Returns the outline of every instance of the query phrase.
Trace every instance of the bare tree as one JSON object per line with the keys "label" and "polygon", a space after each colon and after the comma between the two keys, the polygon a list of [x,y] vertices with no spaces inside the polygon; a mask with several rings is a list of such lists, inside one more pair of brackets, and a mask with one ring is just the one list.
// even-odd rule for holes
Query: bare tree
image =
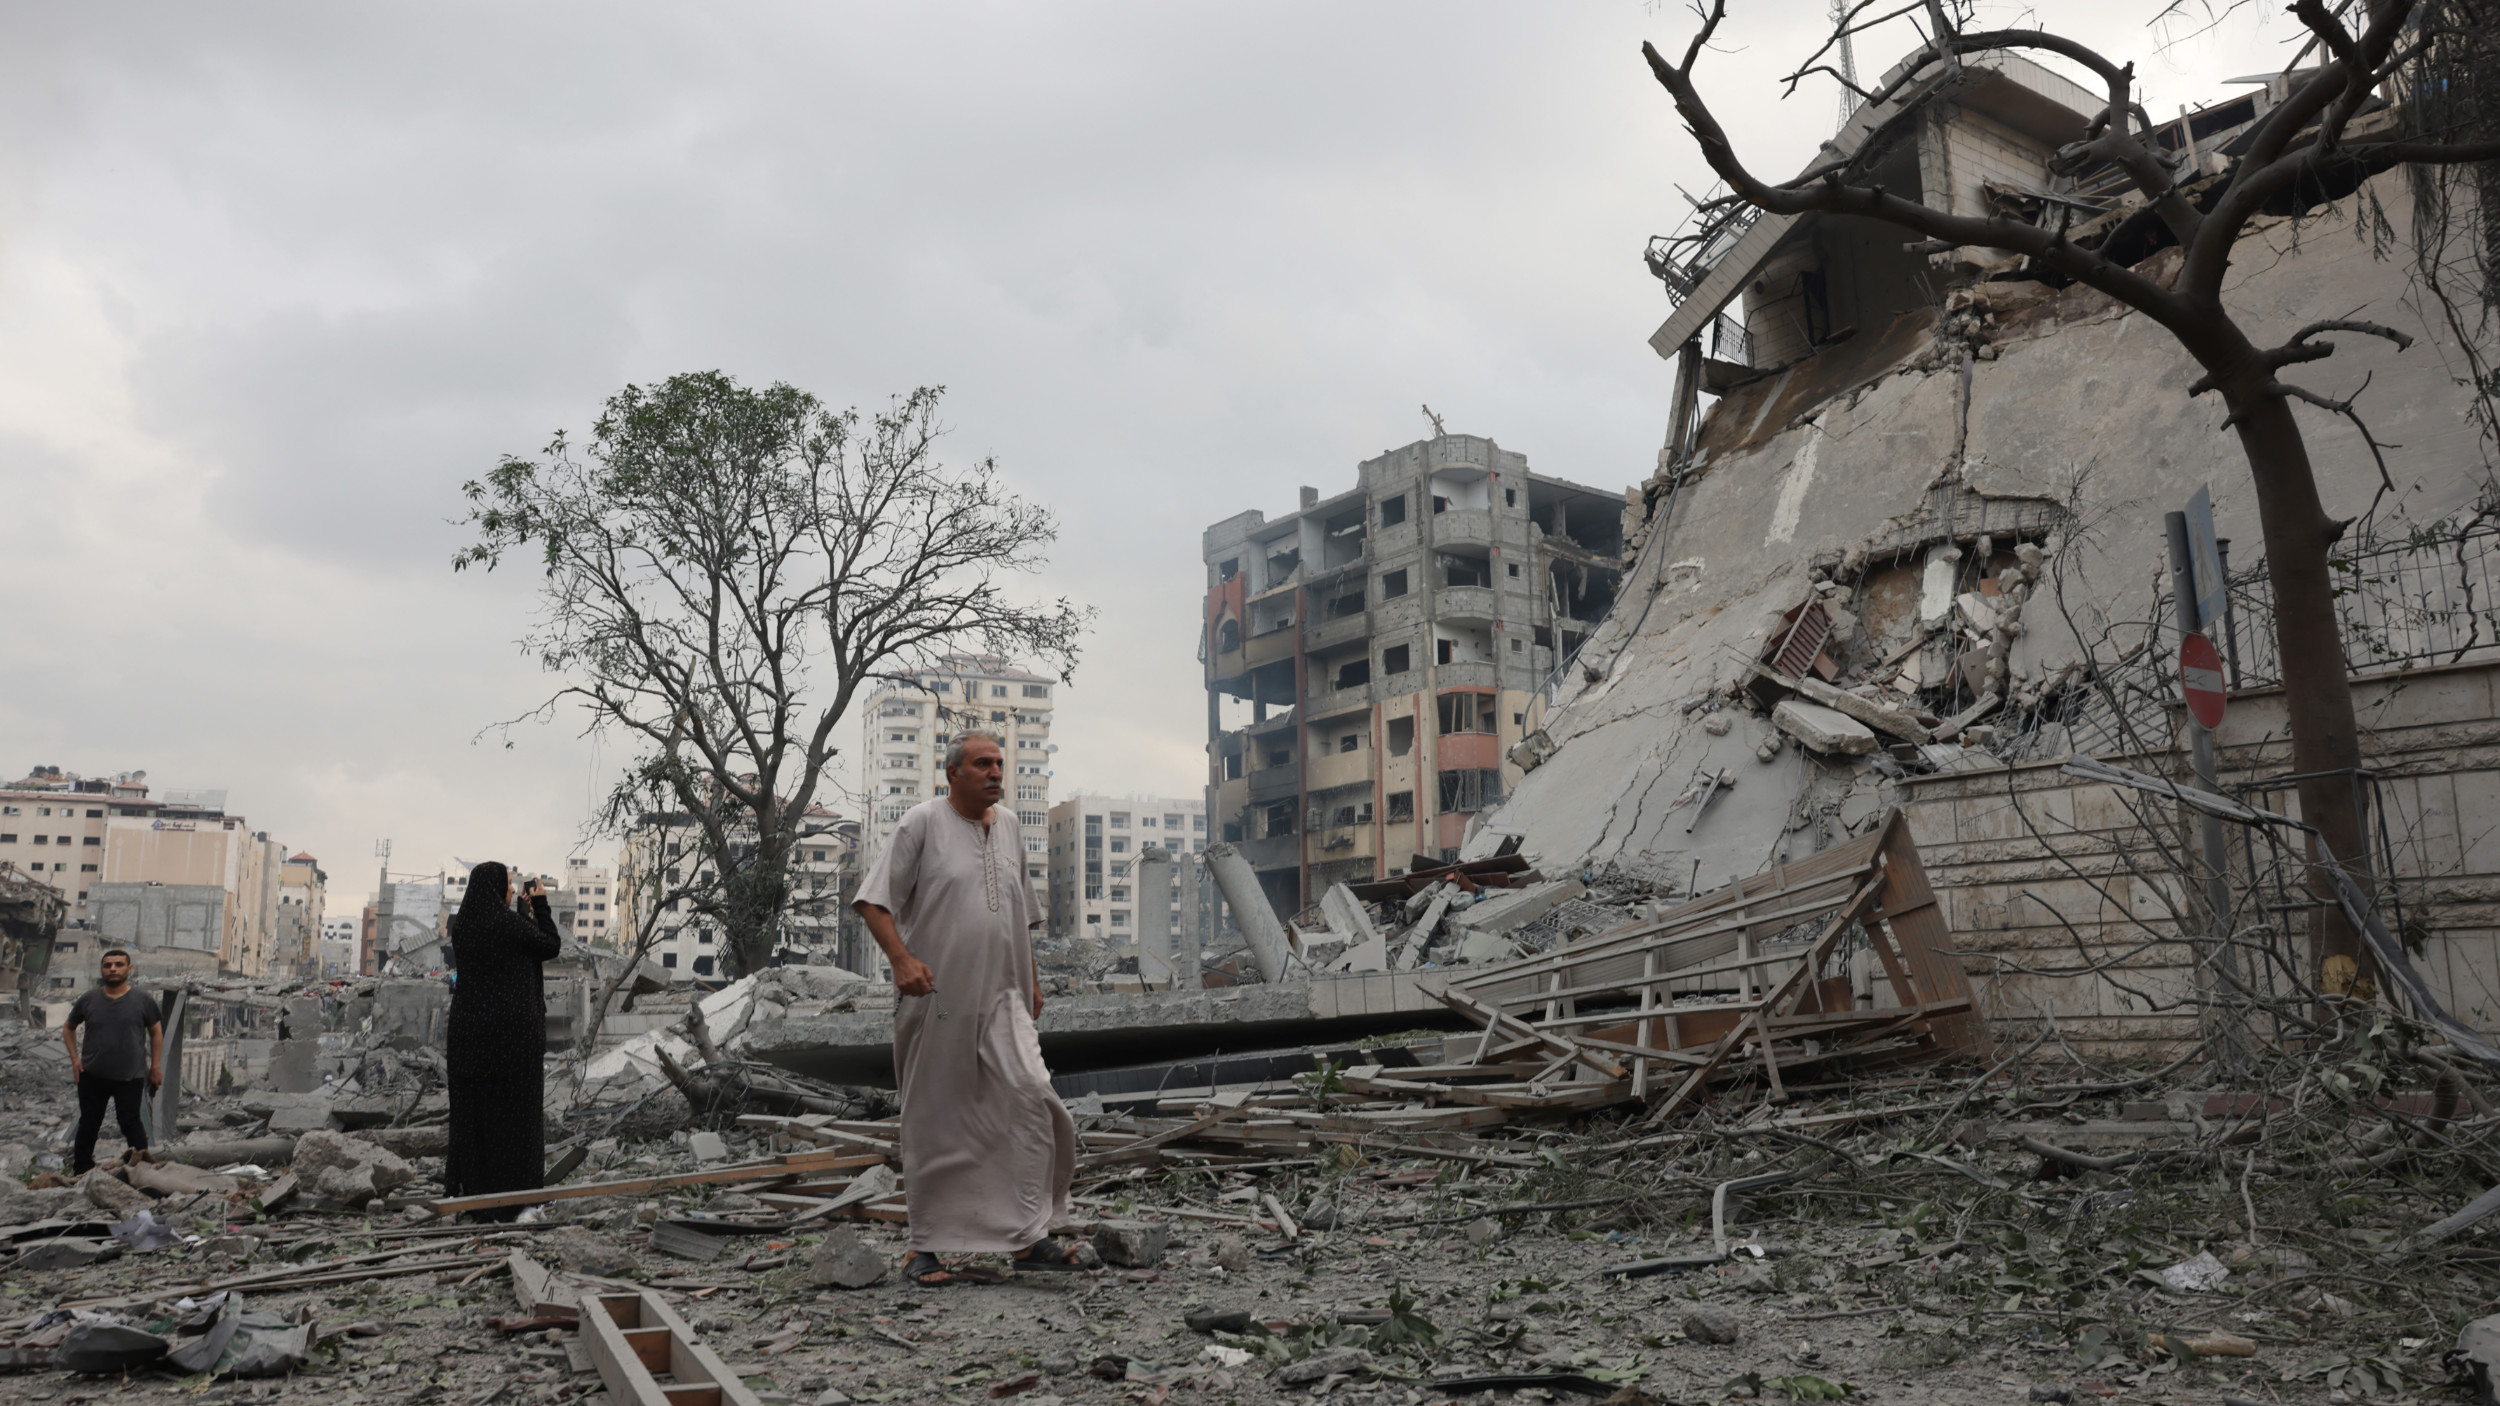
{"label": "bare tree", "polygon": [[[2259,121],[2234,169],[2191,190],[2158,143],[2136,93],[2132,64],[2120,64],[2067,37],[2036,29],[1966,30],[1963,7],[1936,0],[1852,3],[1829,41],[1788,77],[1790,86],[1814,71],[1841,76],[1821,60],[1840,40],[1897,20],[1920,27],[1921,44],[1874,90],[1851,89],[1867,104],[1885,105],[1922,76],[1976,54],[2024,49],[2054,55],[2091,71],[2106,88],[2106,105],[2051,164],[2062,175],[2110,165],[2124,171],[2142,205],[2117,228],[2182,248],[2182,263],[2168,284],[2102,253],[2118,236],[2073,238],[2062,214],[2033,225],[2003,215],[1959,216],[1849,178],[1849,157],[1832,151],[1792,181],[1766,182],[1748,169],[1694,83],[1694,68],[1725,16],[1725,0],[1713,0],[1679,63],[1644,43],[1643,53],[1708,162],[1740,203],[1778,214],[1847,214],[1884,221],[1925,237],[1929,253],[1970,245],[2012,253],[2140,311],[2170,332],[2206,372],[2187,393],[2219,392],[2252,472],[2274,599],[2285,692],[2302,808],[2343,864],[2357,864],[2366,850],[2352,788],[2338,777],[2361,764],[2327,553],[2347,524],[2327,515],[2291,401],[2296,399],[2351,417],[2353,406],[2279,379],[2283,369],[2332,355],[2331,331],[2410,342],[2403,333],[2377,324],[2330,317],[2308,324],[2276,347],[2257,346],[2226,300],[2225,278],[2236,242],[2252,218],[2275,202],[2316,200],[2399,164],[2450,165],[2500,160],[2500,131],[2481,108],[2422,131],[2423,103],[2356,140],[2349,131],[2381,90],[2401,91],[2413,69],[2464,44],[2489,45],[2472,27],[2490,23],[2488,0],[2366,0],[2357,34],[2322,0],[2300,0],[2292,7],[2325,60]],[[2350,926],[2331,916],[2313,960],[2347,956],[2367,975],[2374,965]],[[2330,915],[2336,912],[2323,874],[2316,879]]]}
{"label": "bare tree", "polygon": [[613,788],[593,831],[622,837],[627,850],[615,874],[613,911],[626,921],[619,933],[623,962],[599,987],[578,1049],[586,1059],[592,1053],[619,992],[634,979],[658,942],[677,928],[669,919],[704,904],[717,887],[716,877],[706,864],[699,831],[692,824],[671,824],[664,808],[675,797],[663,794],[637,772]]}
{"label": "bare tree", "polygon": [[537,460],[511,456],[465,491],[477,540],[455,557],[455,568],[498,565],[506,552],[534,548],[544,572],[539,622],[523,641],[563,682],[540,712],[569,700],[586,710],[594,729],[625,731],[645,748],[635,769],[642,783],[664,789],[698,829],[718,887],[687,900],[721,926],[726,974],[737,978],[767,965],[790,890],[790,853],[835,749],[834,730],[873,679],[917,673],[944,652],[971,649],[1039,661],[1068,679],[1092,611],[1061,599],[1029,604],[1010,597],[1003,578],[1039,569],[1056,530],[1051,513],[1006,491],[991,459],[956,468],[938,458],[940,388],[917,389],[866,421],[785,384],[752,391],[719,372],[694,372],[611,396],[582,454],[561,430]]}

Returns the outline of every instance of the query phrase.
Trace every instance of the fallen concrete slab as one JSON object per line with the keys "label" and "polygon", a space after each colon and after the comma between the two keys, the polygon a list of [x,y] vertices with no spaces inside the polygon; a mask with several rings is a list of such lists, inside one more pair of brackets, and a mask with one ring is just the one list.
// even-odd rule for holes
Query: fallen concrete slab
{"label": "fallen concrete slab", "polygon": [[[1049,1001],[1038,1024],[1044,1059],[1056,1074],[1134,1065],[1146,1060],[1185,1060],[1223,1053],[1286,1049],[1418,1029],[1458,1029],[1464,1023],[1417,987],[1423,972],[1383,972],[1211,989],[1060,997]],[[891,1013],[880,1010],[794,1018],[750,1031],[739,1053],[830,1083],[893,1088]]]}
{"label": "fallen concrete slab", "polygon": [[1468,909],[1448,919],[1450,927],[1463,944],[1469,938],[1510,933],[1549,914],[1587,892],[1585,886],[1576,879],[1550,881],[1527,889],[1487,893]]}
{"label": "fallen concrete slab", "polygon": [[1873,731],[1855,719],[1833,709],[1795,699],[1781,701],[1774,709],[1771,717],[1774,725],[1812,751],[1826,755],[1852,756],[1870,754],[1878,748],[1878,740]]}

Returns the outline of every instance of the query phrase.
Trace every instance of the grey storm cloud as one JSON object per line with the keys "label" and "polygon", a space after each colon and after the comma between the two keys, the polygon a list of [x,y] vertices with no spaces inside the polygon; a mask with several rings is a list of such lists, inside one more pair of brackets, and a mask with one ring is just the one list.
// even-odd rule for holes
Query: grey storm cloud
{"label": "grey storm cloud", "polygon": [[[323,857],[343,895],[362,891],[376,837],[419,870],[484,855],[554,865],[622,753],[563,714],[496,734],[549,690],[515,646],[532,609],[527,567],[454,577],[461,482],[588,419],[618,386],[708,367],[865,406],[920,384],[946,384],[953,456],[989,457],[1063,523],[1045,590],[1100,606],[1102,623],[1061,706],[1057,790],[1195,790],[1204,769],[1196,650],[1200,528],[1244,508],[1288,509],[1298,484],[1341,485],[1359,460],[1422,434],[1421,401],[1565,478],[1620,488],[1647,475],[1664,428],[1668,370],[1642,343],[1666,309],[1637,255],[1710,181],[1636,52],[1641,39],[1680,43],[1693,21],[1680,7],[1632,1],[1565,5],[16,5],[0,15],[0,474],[14,539],[0,560],[14,668],[0,699],[0,767],[147,768],[161,784],[223,786],[258,825]],[[1794,170],[1832,123],[1828,85],[1779,102],[1771,80],[1821,26],[1819,2],[1742,13],[1711,80],[1763,170]],[[2159,110],[2275,55],[2263,15],[2148,52],[2149,2],[2079,16],[2086,35],[2143,61]]]}

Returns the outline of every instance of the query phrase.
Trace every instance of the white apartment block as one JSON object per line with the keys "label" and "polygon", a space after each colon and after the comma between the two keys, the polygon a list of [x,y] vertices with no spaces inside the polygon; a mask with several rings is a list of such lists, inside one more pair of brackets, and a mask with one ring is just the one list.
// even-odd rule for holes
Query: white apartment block
{"label": "white apartment block", "polygon": [[[1174,855],[1203,853],[1209,841],[1203,797],[1112,796],[1077,794],[1048,811],[1048,887],[1045,900],[1051,937],[1063,941],[1080,938],[1100,943],[1111,957],[1134,955],[1139,925],[1134,863],[1146,847],[1158,847]],[[1179,902],[1180,870],[1176,865],[1171,902]]]}
{"label": "white apartment block", "polygon": [[1010,797],[1025,840],[1028,877],[1038,892],[1048,879],[1047,827],[1055,746],[1050,741],[1054,688],[1051,679],[1021,669],[997,655],[948,655],[912,682],[888,682],[871,695],[865,708],[862,785],[870,808],[863,838],[862,873],[872,868],[899,821],[912,806],[945,793],[944,757],[948,742],[961,732],[986,732],[1003,739]]}
{"label": "white apartment block", "polygon": [[[710,869],[699,828],[683,813],[658,813],[642,816],[629,834],[612,882],[590,879],[591,902],[610,904],[604,913],[593,906],[589,919],[608,921],[606,946],[630,952],[649,917],[657,930],[647,955],[674,981],[717,981],[725,978],[724,937],[716,921],[700,914],[688,900],[677,897],[653,915],[648,906],[684,887],[702,887]],[[829,912],[842,886],[851,824],[823,807],[810,805],[791,856],[789,901],[778,946],[786,960],[802,961],[838,940],[838,918]],[[752,845],[752,831],[730,837],[734,849]],[[602,887],[610,891],[604,900],[596,892]]]}
{"label": "white apartment block", "polygon": [[359,974],[360,922],[356,917],[325,917],[322,922],[320,959],[322,976],[350,976]]}
{"label": "white apartment block", "polygon": [[614,868],[591,863],[587,858],[569,857],[559,885],[551,887],[550,909],[559,931],[566,940],[604,948],[611,947],[615,921]]}

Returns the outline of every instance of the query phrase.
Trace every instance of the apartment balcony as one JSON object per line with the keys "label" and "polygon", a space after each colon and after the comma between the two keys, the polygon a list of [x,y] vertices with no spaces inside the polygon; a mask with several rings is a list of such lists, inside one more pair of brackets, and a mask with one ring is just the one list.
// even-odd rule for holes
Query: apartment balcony
{"label": "apartment balcony", "polygon": [[1374,751],[1367,747],[1352,752],[1332,753],[1311,758],[1304,764],[1309,778],[1309,789],[1314,792],[1350,785],[1369,785],[1373,778]]}
{"label": "apartment balcony", "polygon": [[1303,630],[1303,646],[1306,651],[1318,651],[1368,637],[1371,628],[1369,611],[1364,611],[1311,624]]}
{"label": "apartment balcony", "polygon": [[1462,509],[1454,508],[1432,517],[1431,539],[1436,547],[1445,548],[1468,545],[1492,546],[1497,542],[1493,514],[1487,509]]}
{"label": "apartment balcony", "polygon": [[1441,587],[1432,598],[1436,617],[1447,620],[1491,623],[1500,617],[1497,594],[1491,587]]}
{"label": "apartment balcony", "polygon": [[1295,833],[1249,840],[1236,845],[1237,849],[1254,870],[1299,869],[1301,861],[1301,837]]}
{"label": "apartment balcony", "polygon": [[1248,803],[1248,784],[1246,779],[1238,778],[1218,783],[1213,802],[1215,819],[1210,823],[1217,824],[1236,821]]}
{"label": "apartment balcony", "polygon": [[1254,669],[1293,657],[1299,645],[1297,631],[1289,620],[1285,625],[1254,636],[1246,642],[1243,657],[1247,667]]}
{"label": "apartment balcony", "polygon": [[1378,857],[1377,829],[1368,823],[1343,827],[1330,827],[1316,830],[1309,836],[1314,864],[1336,862],[1352,859],[1368,859]]}
{"label": "apartment balcony", "polygon": [[1497,735],[1492,733],[1449,733],[1437,737],[1434,750],[1437,766],[1443,770],[1488,770],[1502,765],[1502,753]]}
{"label": "apartment balcony", "polygon": [[1270,766],[1251,772],[1248,778],[1248,797],[1253,806],[1298,796],[1301,792],[1299,763],[1290,763],[1282,766]]}
{"label": "apartment balcony", "polygon": [[1335,690],[1318,683],[1307,692],[1299,715],[1306,721],[1316,721],[1330,716],[1368,709],[1374,698],[1374,685],[1368,683]]}
{"label": "apartment balcony", "polygon": [[1470,687],[1491,688],[1496,687],[1496,666],[1490,662],[1457,662],[1437,665],[1434,672],[1436,688]]}

